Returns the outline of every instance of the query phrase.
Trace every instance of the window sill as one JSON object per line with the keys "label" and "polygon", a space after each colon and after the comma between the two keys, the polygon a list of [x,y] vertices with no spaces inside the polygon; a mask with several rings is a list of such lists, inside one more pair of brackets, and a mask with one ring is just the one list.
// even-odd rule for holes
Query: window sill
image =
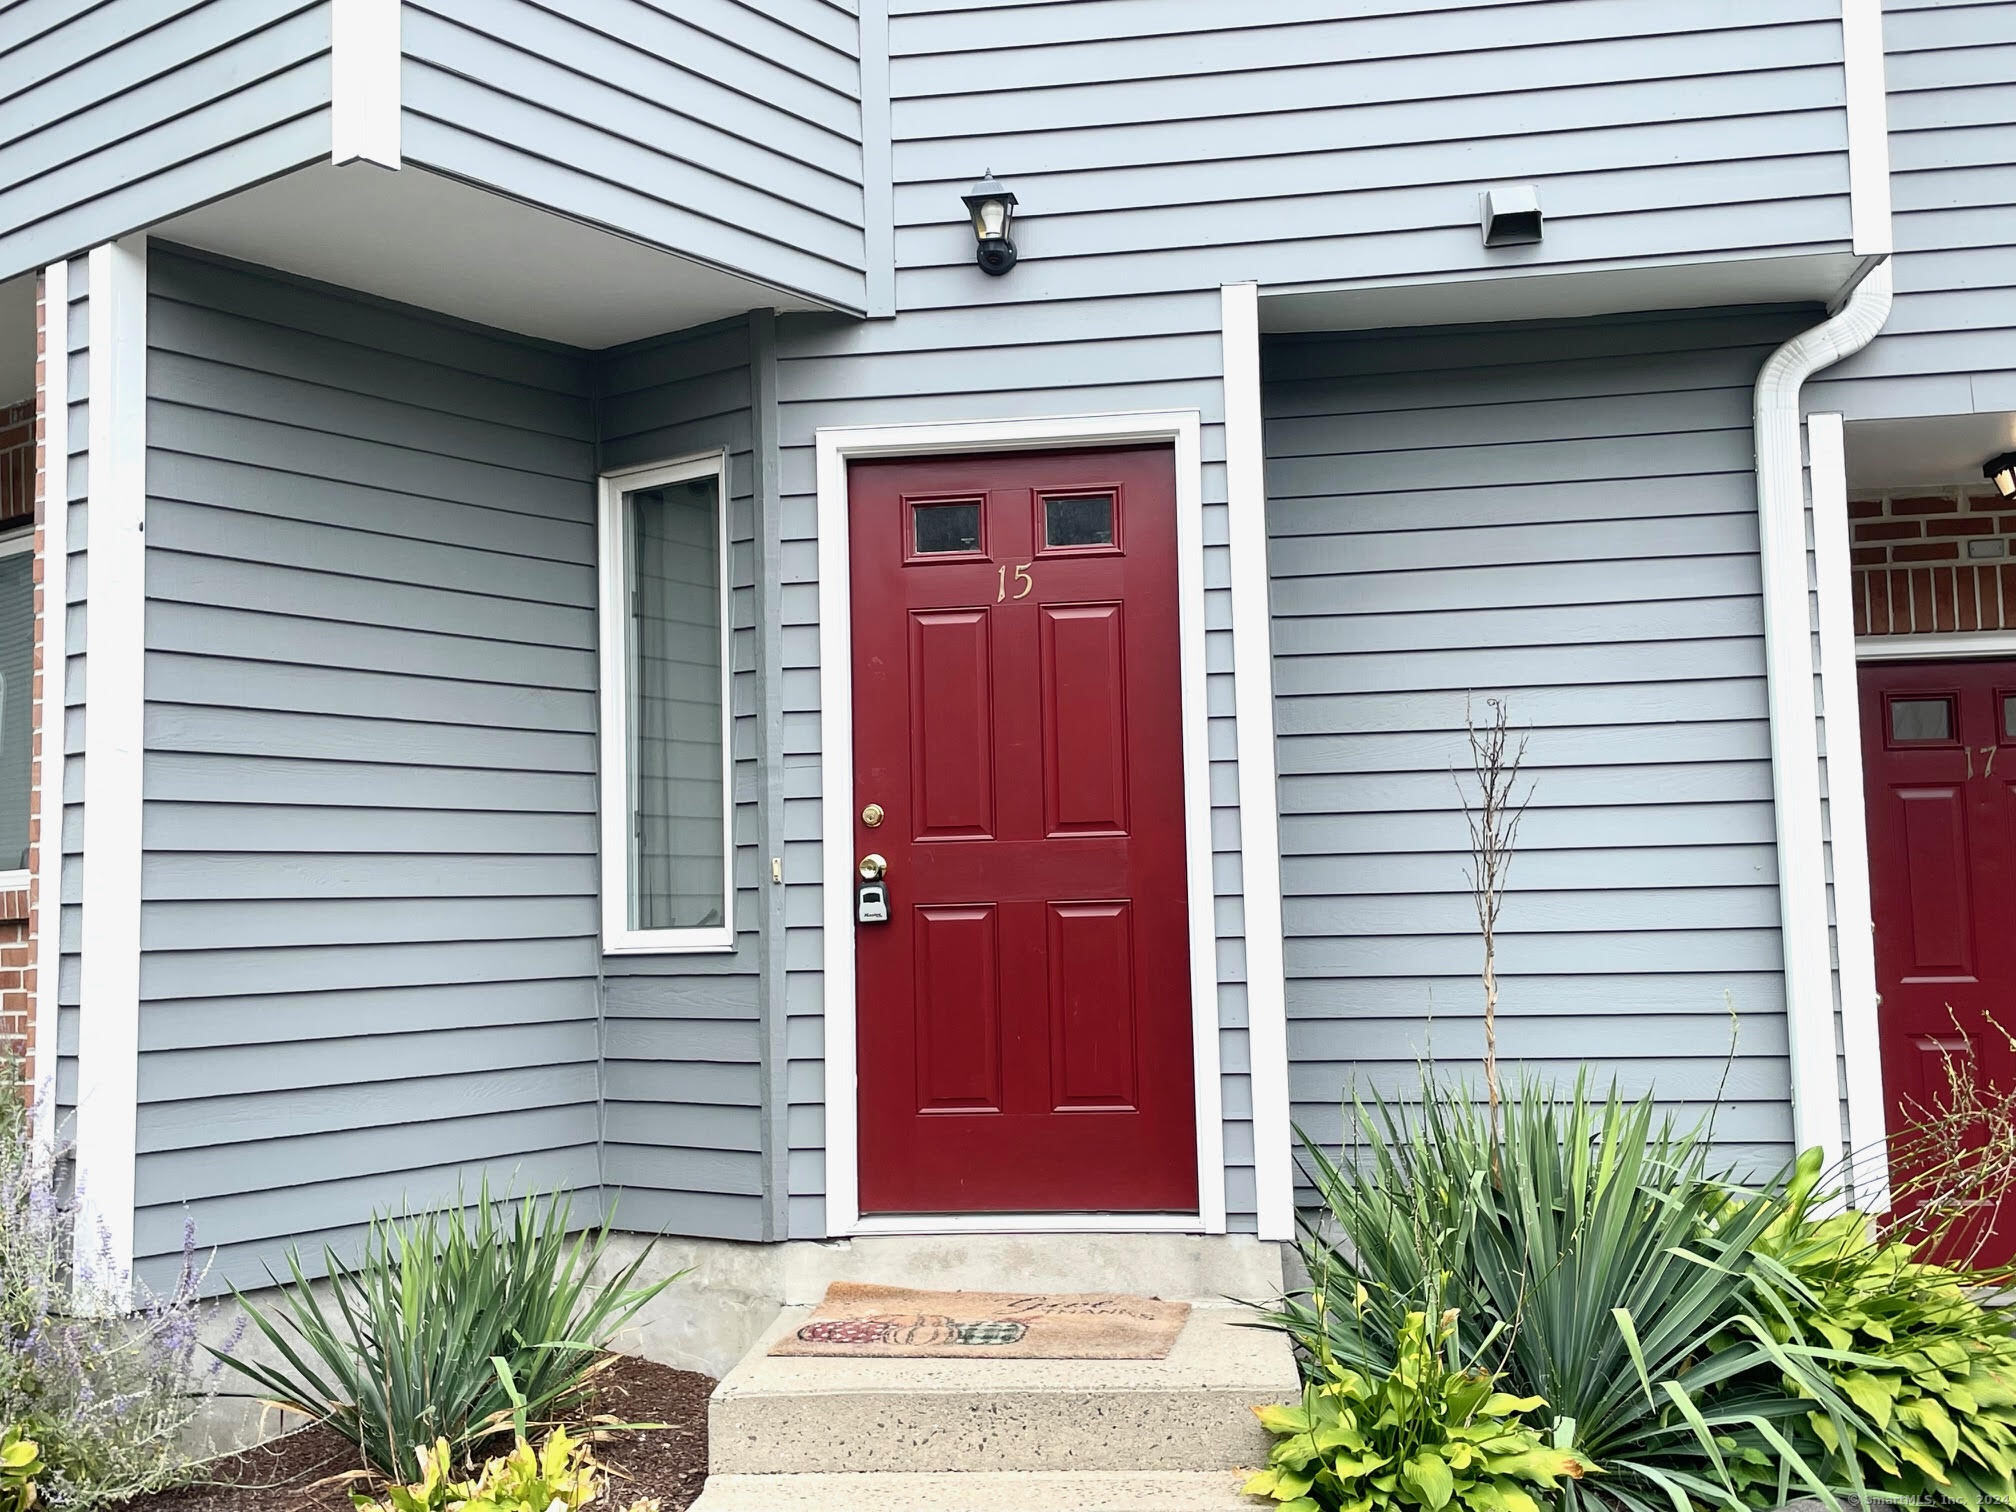
{"label": "window sill", "polygon": [[726,928],[705,930],[605,932],[600,947],[604,955],[622,955],[720,954],[731,955],[736,951],[734,932]]}

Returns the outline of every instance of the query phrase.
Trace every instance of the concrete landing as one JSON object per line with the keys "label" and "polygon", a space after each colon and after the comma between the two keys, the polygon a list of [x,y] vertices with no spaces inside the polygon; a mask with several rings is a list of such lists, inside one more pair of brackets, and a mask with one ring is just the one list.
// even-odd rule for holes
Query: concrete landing
{"label": "concrete landing", "polygon": [[710,1413],[710,1468],[720,1474],[1049,1470],[1213,1470],[1259,1465],[1270,1442],[1250,1408],[1294,1395],[1300,1389],[1288,1344],[1278,1332],[1245,1326],[1254,1314],[1239,1307],[1198,1305],[1164,1360],[930,1359],[775,1358],[764,1351],[811,1316],[811,1309],[789,1309],[749,1356],[716,1387]]}
{"label": "concrete landing", "polygon": [[974,1472],[954,1474],[868,1474],[714,1475],[692,1512],[924,1512],[1256,1512],[1261,1504],[1238,1495],[1244,1472]]}

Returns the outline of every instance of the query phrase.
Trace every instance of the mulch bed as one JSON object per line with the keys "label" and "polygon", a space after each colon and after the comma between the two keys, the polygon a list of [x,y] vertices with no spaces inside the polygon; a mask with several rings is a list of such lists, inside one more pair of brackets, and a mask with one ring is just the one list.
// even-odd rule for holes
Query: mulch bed
{"label": "mulch bed", "polygon": [[[595,1411],[627,1422],[664,1423],[667,1427],[613,1435],[598,1444],[597,1457],[610,1472],[610,1485],[599,1507],[622,1508],[638,1498],[658,1498],[664,1512],[683,1512],[700,1495],[707,1468],[707,1400],[715,1382],[709,1377],[627,1357],[617,1357],[617,1363],[598,1374]],[[355,1446],[328,1429],[311,1426],[208,1464],[197,1483],[133,1500],[121,1512],[352,1512],[347,1483],[316,1484],[359,1466]]]}

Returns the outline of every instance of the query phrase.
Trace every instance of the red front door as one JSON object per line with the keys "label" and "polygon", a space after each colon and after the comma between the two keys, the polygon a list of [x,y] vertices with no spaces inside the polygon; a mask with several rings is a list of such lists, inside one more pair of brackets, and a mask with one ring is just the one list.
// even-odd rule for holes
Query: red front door
{"label": "red front door", "polygon": [[1187,933],[1173,462],[1166,448],[859,463],[850,469],[856,854],[886,857],[887,922],[856,924],[860,1198],[863,1213],[1197,1211],[1197,1177]]}
{"label": "red front door", "polygon": [[[1866,664],[1861,673],[1871,880],[1880,1004],[1879,1031],[1893,1155],[1908,1151],[1927,1110],[1951,1106],[1950,1075],[1972,1076],[1986,1090],[2016,1087],[2016,1059],[2009,1037],[2016,1024],[2016,745],[2016,663]],[[2016,1252],[2016,1199],[1979,1206],[1950,1236],[1946,1252],[2000,1263]],[[1908,1186],[1924,1163],[1905,1158],[1894,1176]]]}

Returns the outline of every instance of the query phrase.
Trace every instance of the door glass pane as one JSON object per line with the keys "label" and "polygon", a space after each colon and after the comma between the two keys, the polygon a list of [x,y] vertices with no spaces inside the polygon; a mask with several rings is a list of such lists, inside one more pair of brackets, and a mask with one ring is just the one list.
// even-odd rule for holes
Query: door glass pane
{"label": "door glass pane", "polygon": [[918,555],[977,552],[980,548],[980,505],[978,501],[914,506],[913,512],[915,551]]}
{"label": "door glass pane", "polygon": [[32,552],[23,550],[0,557],[0,869],[25,868],[31,805],[30,789],[33,641]]}
{"label": "door glass pane", "polygon": [[1045,545],[1053,548],[1110,545],[1114,542],[1114,501],[1110,495],[1051,498],[1045,500]]}
{"label": "door glass pane", "polygon": [[1902,698],[1892,700],[1889,706],[1892,725],[1892,739],[1899,741],[1948,741],[1952,739],[1952,714],[1950,698]]}
{"label": "door glass pane", "polygon": [[2002,733],[2004,740],[2016,740],[2016,696],[2004,695],[2001,700],[2002,718]]}
{"label": "door glass pane", "polygon": [[722,647],[718,479],[711,476],[627,494],[630,535],[629,753],[631,790],[631,926],[642,930],[719,926],[725,922]]}

